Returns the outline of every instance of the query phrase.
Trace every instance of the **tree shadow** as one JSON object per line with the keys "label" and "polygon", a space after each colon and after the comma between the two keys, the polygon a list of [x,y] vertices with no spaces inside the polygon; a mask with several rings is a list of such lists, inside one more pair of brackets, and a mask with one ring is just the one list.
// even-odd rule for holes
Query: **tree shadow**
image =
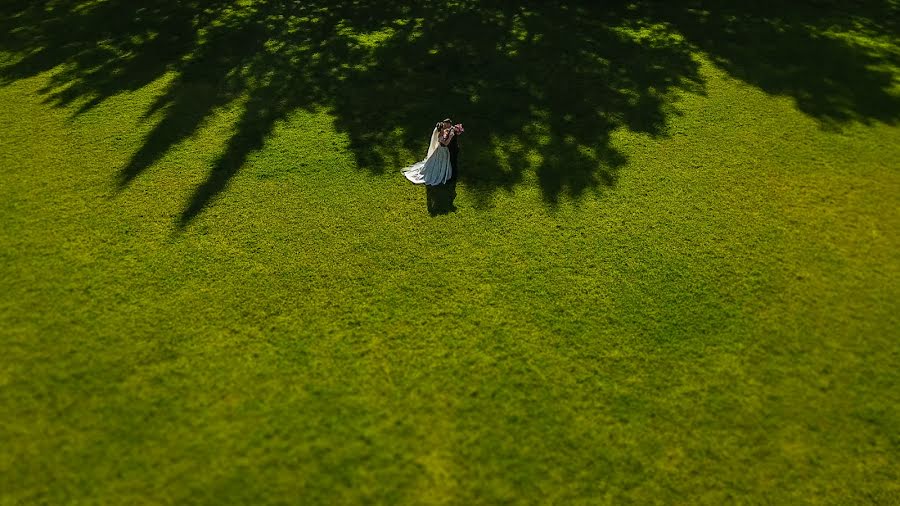
{"label": "tree shadow", "polygon": [[[548,206],[613,186],[627,158],[610,140],[617,128],[665,137],[669,118],[677,113],[670,91],[704,92],[697,55],[705,55],[730,74],[771,94],[793,96],[800,110],[832,127],[849,122],[896,122],[900,114],[897,85],[896,1],[858,1],[851,6],[826,0],[784,3],[703,0],[674,4],[645,1],[503,2],[499,0],[378,2],[374,0],[318,1],[257,0],[237,3],[224,0],[146,1],[137,6],[126,0],[8,0],[0,9],[1,84],[52,71],[43,92],[48,102],[81,113],[119,93],[136,90],[169,75],[168,88],[145,114],[162,116],[130,161],[115,176],[121,190],[192,134],[220,107],[238,103],[243,113],[211,171],[186,204],[176,224],[186,226],[221,194],[252,152],[261,149],[274,124],[296,109],[328,109],[338,130],[346,134],[359,167],[377,174],[405,167],[421,153],[433,122],[448,115],[466,124],[466,170],[459,177],[482,207],[490,203],[493,193],[535,180]],[[845,34],[860,33],[884,42],[873,47]]]}
{"label": "tree shadow", "polygon": [[[584,191],[614,184],[626,157],[610,144],[610,133],[619,127],[661,136],[665,131],[664,95],[673,87],[699,87],[698,66],[687,45],[673,41],[639,40],[635,35],[614,29],[619,16],[608,8],[552,6],[543,3],[511,7],[504,3],[480,2],[466,8],[440,9],[428,17],[389,26],[392,36],[372,51],[367,69],[350,75],[332,97],[338,129],[348,132],[359,164],[376,172],[403,165],[404,150],[421,143],[432,119],[448,115],[466,121],[467,137],[465,184],[475,188],[486,203],[497,188],[510,189],[522,182],[526,171],[536,171],[546,201],[554,205],[562,195],[577,199]],[[398,136],[396,132],[370,129],[372,124],[421,125],[421,129],[410,128]],[[377,150],[363,149],[375,145]]]}
{"label": "tree shadow", "polygon": [[894,89],[900,82],[900,3],[895,0],[861,0],[846,2],[831,0],[811,0],[804,2],[731,2],[724,0],[695,0],[679,7],[661,3],[643,3],[643,15],[663,19],[732,76],[758,87],[769,94],[792,97],[800,110],[819,121],[824,127],[835,128],[847,122],[869,123],[876,121],[895,125],[900,115],[900,94]]}

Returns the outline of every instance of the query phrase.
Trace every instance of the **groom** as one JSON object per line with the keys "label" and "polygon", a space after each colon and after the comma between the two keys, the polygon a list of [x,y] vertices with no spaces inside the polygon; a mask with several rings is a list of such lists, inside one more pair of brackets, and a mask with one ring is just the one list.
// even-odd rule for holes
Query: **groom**
{"label": "groom", "polygon": [[450,163],[452,168],[451,175],[447,182],[455,185],[457,178],[459,168],[458,163],[458,157],[459,147],[458,140],[459,136],[455,135],[447,146],[449,151],[450,159]]}

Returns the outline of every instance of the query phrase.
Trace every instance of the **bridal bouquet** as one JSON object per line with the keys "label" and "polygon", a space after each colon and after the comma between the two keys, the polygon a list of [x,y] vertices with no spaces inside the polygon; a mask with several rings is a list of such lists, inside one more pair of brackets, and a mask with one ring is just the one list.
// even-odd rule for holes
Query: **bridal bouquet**
{"label": "bridal bouquet", "polygon": [[461,124],[457,124],[452,127],[456,135],[462,134],[464,131],[463,125]]}

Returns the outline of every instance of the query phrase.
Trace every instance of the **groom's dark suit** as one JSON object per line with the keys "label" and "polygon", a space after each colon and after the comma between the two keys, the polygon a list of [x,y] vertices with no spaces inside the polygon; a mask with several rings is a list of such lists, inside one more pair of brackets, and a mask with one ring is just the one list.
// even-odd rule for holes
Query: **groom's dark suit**
{"label": "groom's dark suit", "polygon": [[452,167],[451,177],[448,180],[448,182],[456,183],[459,169],[458,160],[459,145],[458,144],[458,135],[452,138],[450,143],[447,146],[449,151],[451,167]]}

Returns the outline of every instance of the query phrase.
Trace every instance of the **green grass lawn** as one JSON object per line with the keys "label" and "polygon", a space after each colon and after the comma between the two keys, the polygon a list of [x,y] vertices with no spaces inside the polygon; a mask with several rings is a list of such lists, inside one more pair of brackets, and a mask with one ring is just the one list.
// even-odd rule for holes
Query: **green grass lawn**
{"label": "green grass lawn", "polygon": [[[736,2],[564,2],[397,2],[157,1],[7,0],[0,13],[0,504],[897,504],[900,499],[900,47],[897,1],[811,2],[749,6]],[[399,169],[423,156],[433,122],[448,115],[465,124],[457,185],[427,190],[407,183]]]}

